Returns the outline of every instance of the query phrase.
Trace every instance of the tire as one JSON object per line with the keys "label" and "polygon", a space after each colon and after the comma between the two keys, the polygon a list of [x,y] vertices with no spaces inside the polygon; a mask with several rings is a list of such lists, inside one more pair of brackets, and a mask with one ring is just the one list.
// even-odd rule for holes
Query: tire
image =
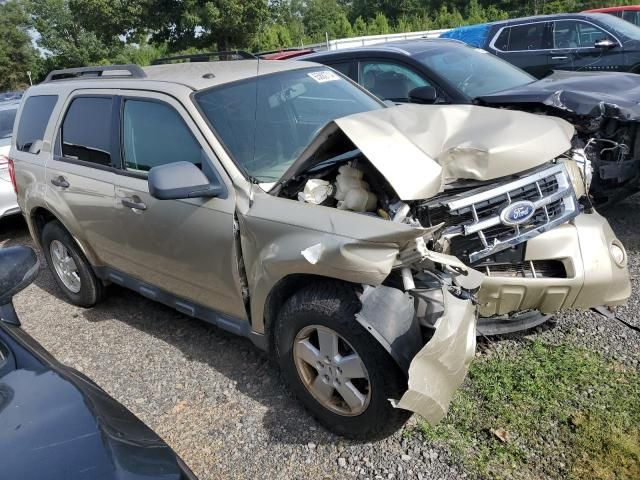
{"label": "tire", "polygon": [[[278,315],[274,331],[275,354],[283,376],[290,389],[313,416],[330,431],[347,438],[370,441],[387,437],[402,427],[411,416],[411,412],[392,407],[388,399],[399,399],[407,388],[407,379],[395,362],[379,343],[353,318],[361,307],[353,288],[338,282],[327,282],[303,288],[287,300]],[[349,407],[335,388],[330,402],[320,400],[311,390],[316,381],[328,379],[326,375],[321,376],[319,369],[299,360],[298,349],[301,341],[318,344],[320,334],[326,337],[332,331],[342,338],[338,343],[341,349],[340,354],[334,358],[345,358],[353,352],[359,356],[369,381],[361,379],[348,380],[353,388],[355,384],[360,392],[367,392],[367,400],[358,411],[349,413],[336,411],[337,408]],[[336,368],[331,365],[321,365],[322,371],[331,370],[328,389],[335,385],[346,386],[345,377],[337,378]],[[338,407],[329,403],[336,402]]]}
{"label": "tire", "polygon": [[[46,260],[56,282],[71,303],[78,306],[86,308],[92,307],[105,297],[105,286],[96,276],[91,266],[67,230],[57,221],[51,221],[44,226],[42,233],[42,246]],[[52,245],[59,248],[61,244],[73,261],[79,284],[77,291],[68,286],[69,281],[65,282],[56,268],[52,255]]]}

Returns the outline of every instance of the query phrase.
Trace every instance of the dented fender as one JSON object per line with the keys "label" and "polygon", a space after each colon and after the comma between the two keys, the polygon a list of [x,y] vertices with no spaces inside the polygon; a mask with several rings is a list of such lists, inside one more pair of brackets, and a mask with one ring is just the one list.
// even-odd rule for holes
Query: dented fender
{"label": "dented fender", "polygon": [[264,312],[268,296],[276,284],[289,275],[306,274],[338,279],[358,284],[379,286],[389,274],[394,266],[399,251],[412,241],[427,234],[428,230],[385,220],[377,217],[297,202],[269,195],[261,191],[255,191],[251,198],[239,203],[240,207],[236,212],[240,229],[240,238],[248,288],[252,328],[256,333],[264,333]]}
{"label": "dented fender", "polygon": [[437,320],[435,333],[428,343],[413,358],[409,368],[408,389],[398,402],[394,402],[394,406],[420,414],[432,425],[436,424],[445,416],[454,393],[462,383],[468,372],[469,367],[475,355],[477,310],[471,301],[457,297],[448,291],[443,289],[444,299],[444,315]]}

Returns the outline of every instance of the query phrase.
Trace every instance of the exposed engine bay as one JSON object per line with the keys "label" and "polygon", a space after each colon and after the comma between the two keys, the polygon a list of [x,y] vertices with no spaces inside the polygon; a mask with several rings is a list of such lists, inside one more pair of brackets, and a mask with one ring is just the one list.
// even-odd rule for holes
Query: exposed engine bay
{"label": "exposed engine bay", "polygon": [[[574,183],[586,190],[581,184],[589,171],[589,163],[581,150],[572,151],[562,158],[526,172],[497,180],[481,182],[468,180],[452,182],[444,187],[443,191],[430,199],[402,201],[378,170],[357,149],[319,166],[289,181],[280,192],[280,196],[307,203],[357,212],[387,220],[430,229],[433,235],[425,247],[432,251],[454,255],[473,268],[490,267],[497,271],[512,272],[516,275],[529,276],[524,270],[524,243],[535,236],[577,216],[582,210],[575,193]],[[525,205],[532,209],[511,225],[504,218],[503,212],[510,205]],[[561,275],[562,265],[538,265],[538,274],[544,275],[543,269],[558,270],[549,274]],[[565,164],[565,159],[572,167],[573,178]],[[406,287],[410,280],[407,274],[403,279]]]}

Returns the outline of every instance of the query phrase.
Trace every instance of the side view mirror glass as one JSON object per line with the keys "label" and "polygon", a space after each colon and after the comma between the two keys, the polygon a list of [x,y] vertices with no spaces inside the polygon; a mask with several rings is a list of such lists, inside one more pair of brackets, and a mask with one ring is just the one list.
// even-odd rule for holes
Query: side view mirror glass
{"label": "side view mirror glass", "polygon": [[604,38],[604,39],[597,40],[594,44],[595,49],[596,48],[605,49],[610,49],[616,46],[616,42],[608,38]]}
{"label": "side view mirror glass", "polygon": [[437,92],[435,88],[431,86],[424,86],[412,89],[409,93],[409,100],[411,103],[424,104],[432,104],[436,102],[437,98]]}
{"label": "side view mirror glass", "polygon": [[224,187],[220,184],[216,182],[212,183],[200,169],[190,162],[181,161],[155,167],[150,170],[148,176],[148,181],[149,193],[154,197],[162,200],[213,197],[220,196],[224,191]]}

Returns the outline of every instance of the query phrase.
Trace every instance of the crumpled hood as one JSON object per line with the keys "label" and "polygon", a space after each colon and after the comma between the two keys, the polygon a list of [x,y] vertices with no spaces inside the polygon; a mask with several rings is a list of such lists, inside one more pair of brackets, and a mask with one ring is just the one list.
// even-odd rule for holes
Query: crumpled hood
{"label": "crumpled hood", "polygon": [[444,183],[450,180],[467,179],[483,181],[511,175],[535,167],[551,160],[570,149],[570,142],[575,130],[570,124],[558,118],[541,116],[517,111],[501,110],[470,105],[403,105],[343,117],[327,124],[283,176],[284,181],[331,157],[331,144],[339,140],[341,131],[384,176],[402,200],[413,200],[429,198],[441,191]]}
{"label": "crumpled hood", "polygon": [[502,106],[514,106],[518,104],[540,104],[578,115],[596,118],[602,117],[615,118],[623,120],[640,120],[640,76],[633,74],[610,72],[577,72],[555,71],[552,75],[527,85],[482,96],[476,99],[481,105]]}

